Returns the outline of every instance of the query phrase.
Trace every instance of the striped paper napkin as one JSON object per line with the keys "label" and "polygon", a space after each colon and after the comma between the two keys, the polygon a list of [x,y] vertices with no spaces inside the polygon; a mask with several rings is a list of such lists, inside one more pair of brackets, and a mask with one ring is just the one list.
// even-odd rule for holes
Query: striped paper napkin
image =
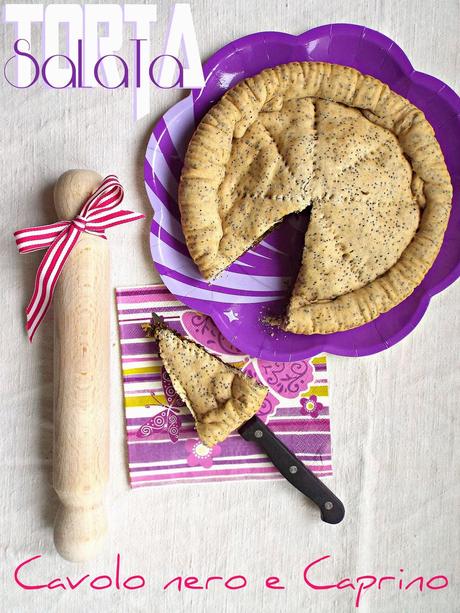
{"label": "striped paper napkin", "polygon": [[149,321],[152,310],[163,317],[171,327],[202,345],[225,361],[241,368],[249,375],[257,378],[271,390],[258,414],[279,437],[309,468],[322,477],[332,474],[326,357],[321,355],[305,360],[286,363],[255,359],[241,353],[224,338],[209,317],[191,310],[180,302],[161,284],[139,287],[117,289],[116,294],[120,336],[128,450],[129,476],[132,487],[184,482],[223,481],[245,479],[272,479],[283,478],[254,443],[246,442],[236,433],[210,450],[201,444],[194,429],[193,419],[177,395],[159,357],[155,342],[145,337],[141,324]]}

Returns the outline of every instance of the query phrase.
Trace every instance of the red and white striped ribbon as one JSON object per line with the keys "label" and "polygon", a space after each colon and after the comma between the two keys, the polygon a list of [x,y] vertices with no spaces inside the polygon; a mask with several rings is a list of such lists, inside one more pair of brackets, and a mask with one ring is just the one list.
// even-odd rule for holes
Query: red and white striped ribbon
{"label": "red and white striped ribbon", "polygon": [[108,228],[144,218],[143,214],[117,208],[123,199],[124,193],[123,188],[115,175],[110,175],[105,178],[97,189],[85,202],[79,215],[70,221],[62,221],[48,225],[22,229],[14,233],[17,246],[20,253],[26,253],[47,248],[47,251],[37,271],[33,295],[26,309],[26,327],[30,342],[50,306],[57,280],[66,261],[82,232],[92,234],[106,239],[105,232]]}

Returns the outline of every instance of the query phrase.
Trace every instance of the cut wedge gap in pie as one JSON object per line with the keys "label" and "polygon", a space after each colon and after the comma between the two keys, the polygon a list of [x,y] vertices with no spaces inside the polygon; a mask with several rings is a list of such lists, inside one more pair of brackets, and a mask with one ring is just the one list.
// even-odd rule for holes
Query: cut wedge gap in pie
{"label": "cut wedge gap in pie", "polygon": [[207,352],[204,348],[193,341],[183,337],[178,333],[167,326],[158,316],[153,315],[151,323],[143,326],[145,333],[157,342],[160,356],[176,392],[194,417],[197,433],[203,444],[210,447],[225,440],[229,434],[238,428],[256,414],[265,399],[268,389],[236,368],[225,363],[219,358]]}
{"label": "cut wedge gap in pie", "polygon": [[183,230],[190,253],[204,277],[212,280],[288,215],[311,207],[311,217],[306,233],[300,269],[281,326],[285,330],[301,334],[330,333],[360,326],[397,305],[415,289],[431,266],[441,246],[451,207],[452,186],[439,144],[423,112],[376,79],[348,67],[324,63],[306,62],[276,66],[231,88],[204,117],[189,143],[179,186],[179,203]]}

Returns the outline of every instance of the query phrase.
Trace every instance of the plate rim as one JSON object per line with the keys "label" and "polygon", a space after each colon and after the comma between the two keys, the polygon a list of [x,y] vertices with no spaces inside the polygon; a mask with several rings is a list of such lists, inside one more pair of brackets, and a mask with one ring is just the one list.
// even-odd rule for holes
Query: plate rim
{"label": "plate rim", "polygon": [[[460,119],[460,99],[452,88],[438,78],[423,72],[415,70],[404,51],[390,38],[384,34],[368,27],[347,23],[333,23],[318,26],[296,35],[284,32],[272,31],[255,32],[231,41],[219,49],[204,62],[203,69],[206,83],[223,58],[227,58],[230,52],[237,53],[239,47],[261,41],[278,43],[283,39],[291,45],[297,44],[326,35],[331,36],[332,32],[342,31],[345,36],[356,35],[368,38],[393,58],[400,68],[405,77],[414,82],[423,81],[424,85],[433,91],[434,96],[440,96]],[[308,350],[300,350],[277,356],[278,361],[289,361],[293,359],[301,359],[325,352],[340,356],[357,357],[375,354],[397,344],[411,332],[423,318],[432,297],[444,290],[460,277],[460,257],[455,266],[435,283],[424,284],[425,278],[401,304],[408,299],[415,303],[407,322],[387,338],[383,338],[382,334],[374,324],[394,309],[363,325],[374,327],[380,340],[363,345],[337,343],[337,336],[340,332],[321,335],[307,335],[310,339]],[[273,360],[273,351],[267,351],[263,348],[254,353],[250,340],[247,344],[241,336],[233,337],[220,311],[216,309],[214,302],[207,300],[208,309],[205,314],[211,317],[222,334],[240,350],[250,355]],[[147,155],[157,127],[162,123],[167,115],[176,115],[181,105],[192,105],[195,110],[206,86],[201,89],[192,89],[187,96],[170,107],[155,124],[148,142],[146,151],[145,164],[149,164]],[[154,214],[150,228],[150,247],[155,267],[159,263],[156,256],[159,240],[152,229],[156,222],[161,227],[162,211],[157,209],[148,195]],[[196,308],[193,297],[178,296],[190,308]],[[168,288],[168,275],[158,271],[163,282]],[[144,182],[148,193],[148,186],[144,171]],[[360,326],[343,333],[355,331],[364,326]],[[432,265],[436,265],[439,253]],[[313,336],[319,337],[312,341]],[[154,140],[158,142],[158,135]]]}

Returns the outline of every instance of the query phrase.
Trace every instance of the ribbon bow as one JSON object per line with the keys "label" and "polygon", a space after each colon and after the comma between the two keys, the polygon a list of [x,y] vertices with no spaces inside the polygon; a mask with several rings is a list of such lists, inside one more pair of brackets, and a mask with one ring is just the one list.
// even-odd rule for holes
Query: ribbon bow
{"label": "ribbon bow", "polygon": [[95,192],[87,199],[82,208],[80,214],[70,221],[62,221],[52,224],[18,230],[14,234],[18,249],[21,254],[47,248],[47,251],[37,271],[33,295],[26,309],[26,327],[30,342],[45,315],[51,303],[56,283],[68,257],[83,231],[106,239],[105,231],[114,226],[141,219],[145,215],[127,210],[117,209],[118,205],[122,202],[124,194],[123,188],[115,175],[109,175],[102,182]]}

